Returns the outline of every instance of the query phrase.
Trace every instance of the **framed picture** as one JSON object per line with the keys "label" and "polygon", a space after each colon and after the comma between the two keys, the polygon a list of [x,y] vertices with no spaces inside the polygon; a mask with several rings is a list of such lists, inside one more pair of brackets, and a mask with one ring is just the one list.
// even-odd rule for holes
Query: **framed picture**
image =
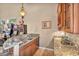
{"label": "framed picture", "polygon": [[42,29],[50,29],[51,27],[51,21],[42,21]]}

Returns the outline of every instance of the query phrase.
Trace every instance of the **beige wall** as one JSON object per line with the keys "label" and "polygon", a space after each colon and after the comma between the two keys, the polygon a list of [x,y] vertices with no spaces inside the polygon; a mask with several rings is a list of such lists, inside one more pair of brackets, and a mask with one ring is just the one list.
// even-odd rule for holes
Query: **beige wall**
{"label": "beige wall", "polygon": [[[25,19],[24,20],[28,27],[27,26],[28,33],[36,33],[40,34],[40,46],[45,47],[47,46],[52,39],[51,40],[52,36],[52,33],[55,31],[57,31],[57,25],[56,27],[57,23],[57,4],[24,4],[24,7],[27,13],[26,12]],[[19,10],[20,12],[21,4],[0,4],[0,18],[5,19],[12,18],[16,18],[18,21],[20,19]],[[41,25],[42,27],[41,21],[45,21],[43,20],[51,20],[52,22],[52,28],[50,29],[42,29]]]}

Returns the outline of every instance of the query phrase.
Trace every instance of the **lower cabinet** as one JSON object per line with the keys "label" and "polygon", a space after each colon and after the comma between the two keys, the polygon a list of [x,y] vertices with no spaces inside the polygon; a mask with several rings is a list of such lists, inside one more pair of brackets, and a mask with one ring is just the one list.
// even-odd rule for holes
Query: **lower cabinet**
{"label": "lower cabinet", "polygon": [[31,56],[32,54],[32,46],[28,46],[25,50],[24,52],[24,56]]}
{"label": "lower cabinet", "polygon": [[37,44],[39,43],[37,41],[39,40],[36,39],[34,40],[20,48],[19,52],[20,51],[19,55],[20,53],[20,56],[32,56],[36,51],[39,47]]}

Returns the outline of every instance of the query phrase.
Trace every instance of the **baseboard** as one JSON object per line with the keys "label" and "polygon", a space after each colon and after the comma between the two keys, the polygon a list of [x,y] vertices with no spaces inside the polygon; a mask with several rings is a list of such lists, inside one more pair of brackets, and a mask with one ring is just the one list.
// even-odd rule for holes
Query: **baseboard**
{"label": "baseboard", "polygon": [[54,51],[54,49],[43,47],[39,47],[39,48],[48,50],[53,51]]}

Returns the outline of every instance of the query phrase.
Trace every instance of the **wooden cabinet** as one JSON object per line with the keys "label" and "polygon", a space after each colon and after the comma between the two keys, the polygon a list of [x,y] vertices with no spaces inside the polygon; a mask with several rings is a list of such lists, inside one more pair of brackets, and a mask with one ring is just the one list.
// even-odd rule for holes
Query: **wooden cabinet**
{"label": "wooden cabinet", "polygon": [[65,3],[65,23],[64,21],[65,25],[65,31],[70,32],[71,32],[70,24],[72,23],[70,23],[71,19],[70,17],[72,16],[70,16],[71,14],[70,10],[71,8],[70,9],[71,5],[67,3],[66,5]]}
{"label": "wooden cabinet", "polygon": [[32,49],[33,49],[32,45],[30,46],[29,46],[24,49],[25,51],[24,52],[24,56],[31,56],[32,54]]}
{"label": "wooden cabinet", "polygon": [[63,29],[64,21],[64,14],[65,16],[64,11],[65,7],[64,9],[64,4],[58,4],[58,10],[57,8],[58,18],[58,29],[61,30]]}
{"label": "wooden cabinet", "polygon": [[74,33],[75,33],[79,34],[79,3],[73,4],[74,8],[73,6],[74,10],[74,16],[73,14],[74,17],[73,22],[74,20],[73,24],[74,22],[73,26],[74,24],[74,30],[73,28]]}
{"label": "wooden cabinet", "polygon": [[60,3],[62,4],[58,4],[58,10],[57,8],[58,18],[58,30],[59,30],[72,33],[79,34],[79,4],[77,3],[78,4],[68,3]]}
{"label": "wooden cabinet", "polygon": [[40,39],[37,38],[35,39],[34,39],[29,43],[26,44],[20,48],[20,56],[32,56],[36,51],[39,47],[39,45],[37,44],[39,44],[38,40]]}
{"label": "wooden cabinet", "polygon": [[61,3],[63,4],[58,4],[58,29],[63,31],[70,32],[71,32],[70,23],[71,25],[70,21],[71,23],[71,4],[67,3]]}

